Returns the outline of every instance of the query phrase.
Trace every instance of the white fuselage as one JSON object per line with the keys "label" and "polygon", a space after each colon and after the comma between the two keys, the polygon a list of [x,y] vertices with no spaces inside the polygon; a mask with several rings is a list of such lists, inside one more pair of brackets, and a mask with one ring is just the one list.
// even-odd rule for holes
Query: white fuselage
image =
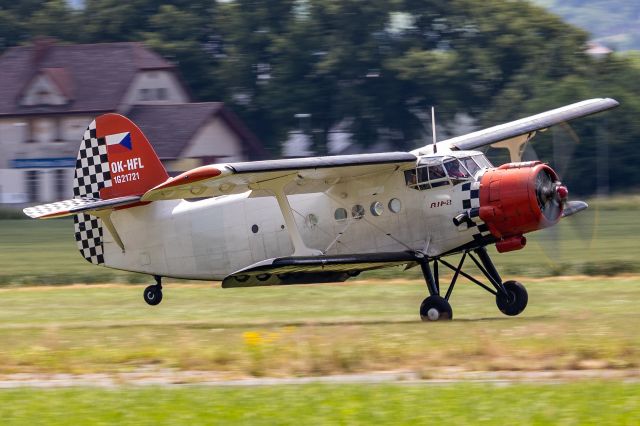
{"label": "white fuselage", "polygon": [[[195,201],[159,201],[138,207],[115,211],[111,217],[124,245],[123,252],[108,231],[104,232],[105,266],[120,269],[156,275],[190,279],[219,280],[240,269],[266,259],[293,255],[293,248],[282,214],[274,197],[252,197],[250,192]],[[319,250],[326,254],[386,252],[420,250],[431,256],[441,254],[472,241],[472,231],[457,228],[451,219],[462,210],[463,191],[459,185],[419,191],[408,187],[401,172],[380,176],[370,176],[339,183],[326,192],[294,195],[288,197],[299,231],[307,247]],[[363,206],[364,216],[358,220],[351,217],[355,205]],[[371,212],[371,205],[379,201],[384,209],[378,217]],[[400,211],[395,213],[389,208],[391,199],[400,199]],[[346,219],[336,219],[336,209],[346,209]]]}

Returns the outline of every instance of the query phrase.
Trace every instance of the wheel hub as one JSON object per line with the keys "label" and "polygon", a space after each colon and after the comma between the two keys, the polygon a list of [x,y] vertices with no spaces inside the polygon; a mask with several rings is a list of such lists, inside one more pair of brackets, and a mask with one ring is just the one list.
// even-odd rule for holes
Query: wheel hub
{"label": "wheel hub", "polygon": [[428,319],[432,321],[436,321],[439,319],[440,315],[439,311],[435,308],[432,308],[428,310],[427,315]]}

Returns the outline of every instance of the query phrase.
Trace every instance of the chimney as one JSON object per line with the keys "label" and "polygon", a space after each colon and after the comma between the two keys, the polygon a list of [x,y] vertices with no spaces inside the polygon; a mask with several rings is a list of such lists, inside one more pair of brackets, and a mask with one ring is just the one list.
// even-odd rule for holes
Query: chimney
{"label": "chimney", "polygon": [[52,46],[56,44],[56,39],[51,37],[36,37],[33,42],[34,48],[32,61],[34,66],[39,66],[40,62],[43,60],[50,48]]}

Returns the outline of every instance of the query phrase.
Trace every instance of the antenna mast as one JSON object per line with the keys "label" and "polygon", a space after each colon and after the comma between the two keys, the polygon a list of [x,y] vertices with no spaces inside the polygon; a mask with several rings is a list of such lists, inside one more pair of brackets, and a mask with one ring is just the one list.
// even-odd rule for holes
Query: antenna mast
{"label": "antenna mast", "polygon": [[431,108],[431,113],[432,131],[433,149],[434,153],[437,153],[436,129],[435,118],[435,108],[433,105]]}

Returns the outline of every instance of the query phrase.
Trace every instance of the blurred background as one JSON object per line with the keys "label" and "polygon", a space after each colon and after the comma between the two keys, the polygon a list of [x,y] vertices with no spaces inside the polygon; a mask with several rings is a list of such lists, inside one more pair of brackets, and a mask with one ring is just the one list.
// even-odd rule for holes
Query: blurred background
{"label": "blurred background", "polygon": [[[637,392],[640,339],[636,330],[640,244],[637,214],[640,203],[640,3],[632,0],[451,0],[222,0],[132,1],[109,0],[0,0],[0,383],[10,383],[15,374],[116,374],[124,384],[132,372],[146,378],[169,374],[164,382],[199,381],[198,376],[172,376],[175,372],[205,371],[204,379],[307,376],[408,370],[410,379],[451,378],[471,370],[485,372],[596,370],[635,380],[636,386],[620,382],[546,390],[545,408],[562,399],[564,409],[541,411],[541,421],[612,419],[609,406],[626,406],[616,424],[640,421],[638,407],[626,398]],[[20,211],[23,206],[70,198],[76,154],[83,131],[94,116],[111,111],[126,115],[140,126],[172,175],[206,163],[324,155],[408,150],[432,143],[430,109],[435,106],[438,141],[592,97],[613,97],[622,104],[618,109],[541,132],[522,151],[521,158],[549,161],[576,199],[586,199],[592,207],[551,229],[533,234],[526,249],[494,258],[504,275],[531,281],[530,308],[518,319],[491,321],[500,315],[491,301],[464,287],[452,304],[464,321],[441,327],[416,324],[418,302],[425,294],[418,272],[393,270],[364,274],[360,282],[368,285],[253,289],[245,293],[222,292],[191,283],[169,292],[159,311],[146,309],[139,286],[48,287],[52,284],[149,283],[149,277],[90,266],[77,253],[69,220],[27,221]],[[308,400],[334,407],[350,400],[355,410],[326,412],[324,419],[355,424],[398,417],[400,423],[423,419],[412,407],[421,396],[408,389],[379,392],[357,388],[287,390],[294,403],[283,411],[290,419],[308,416]],[[506,407],[501,403],[481,405],[465,399],[487,389],[462,387],[430,395],[448,408],[458,405],[461,424],[483,417],[503,424]],[[112,421],[137,410],[96,391],[66,394],[47,419],[64,425],[68,415],[87,416],[94,398],[113,411]],[[13,404],[0,404],[0,417],[22,423],[53,401],[19,393],[0,393]],[[262,400],[284,396],[264,391],[252,401],[230,391],[225,420],[247,421],[246,410],[269,410]],[[401,396],[391,404],[370,412],[367,400],[385,393]],[[510,160],[507,149],[494,147],[487,153],[496,165]],[[131,401],[157,403],[155,395],[128,390]],[[509,419],[531,421],[526,407],[508,411]],[[543,391],[513,387],[523,402]],[[192,420],[191,404],[178,405],[175,412]],[[206,395],[188,395],[201,408],[208,403]],[[431,420],[449,419],[448,413],[431,410]],[[64,406],[87,406],[69,415]],[[143,411],[128,420],[146,419]]]}

